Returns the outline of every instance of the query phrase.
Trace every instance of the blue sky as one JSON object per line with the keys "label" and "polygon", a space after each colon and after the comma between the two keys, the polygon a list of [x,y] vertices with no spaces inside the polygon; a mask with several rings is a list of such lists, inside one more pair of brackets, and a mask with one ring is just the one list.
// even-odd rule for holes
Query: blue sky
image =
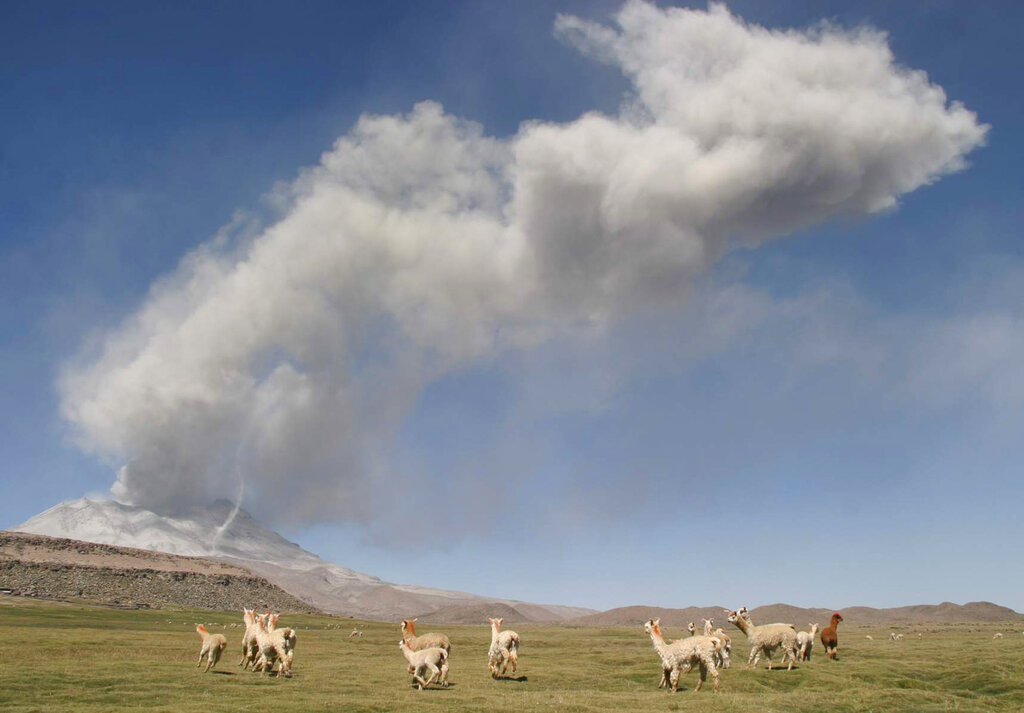
{"label": "blue sky", "polygon": [[[564,327],[581,319],[566,305],[607,306],[582,285],[558,284],[584,297],[544,303],[558,318],[493,305],[513,336],[499,348],[437,348],[434,335],[364,336],[345,353],[346,377],[313,383],[355,390],[357,399],[327,413],[340,424],[352,412],[381,428],[346,434],[368,444],[358,457],[331,451],[290,473],[284,453],[303,446],[301,428],[276,431],[287,447],[265,458],[245,506],[305,547],[339,563],[389,579],[524,599],[606,608],[637,603],[670,606],[787,602],[807,606],[891,605],[986,599],[1024,610],[1021,574],[1004,566],[1023,534],[1020,429],[1024,416],[1024,263],[1021,226],[1021,52],[1016,48],[1024,13],[1016,3],[740,3],[728,8],[754,26],[806,30],[826,19],[848,30],[867,24],[886,33],[896,63],[920,71],[989,126],[985,144],[966,153],[967,168],[900,192],[897,207],[880,211],[842,210],[724,250],[668,297],[619,295],[597,329]],[[62,500],[109,491],[121,464],[109,443],[147,437],[81,430],[61,414],[62,403],[94,403],[61,390],[61,375],[95,359],[111,335],[138,336],[125,326],[160,294],[175,299],[181,260],[231,224],[226,241],[240,251],[289,212],[298,183],[364,115],[409,116],[419,101],[437,102],[448,115],[480,124],[484,137],[505,141],[527,121],[566,126],[588,111],[614,116],[633,89],[614,63],[596,61],[553,30],[559,12],[610,26],[620,3],[394,3],[144,5],[4,4],[0,42],[0,340],[3,479],[0,526],[9,527]],[[330,358],[278,357],[263,349],[253,373],[284,364],[280,392],[336,365]],[[438,512],[448,525],[442,542],[425,546],[413,531],[422,512]],[[433,345],[407,366],[404,339]],[[343,174],[365,144],[337,154]],[[269,500],[303,503],[276,515]],[[516,330],[534,320],[544,329],[540,337]],[[334,493],[335,465],[350,488]],[[334,499],[339,505],[316,510],[306,501]],[[331,439],[331,419],[310,437]],[[288,416],[276,401],[267,422]]]}

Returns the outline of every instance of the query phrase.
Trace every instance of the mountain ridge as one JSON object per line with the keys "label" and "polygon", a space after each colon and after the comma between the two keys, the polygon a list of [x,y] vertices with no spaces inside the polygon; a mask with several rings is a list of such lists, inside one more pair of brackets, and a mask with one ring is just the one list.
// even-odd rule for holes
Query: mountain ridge
{"label": "mountain ridge", "polygon": [[259,524],[246,512],[223,500],[206,507],[196,507],[175,516],[161,515],[145,509],[111,500],[82,498],[61,503],[10,529],[14,531],[187,556],[212,558],[244,568],[266,579],[305,602],[323,611],[369,619],[394,620],[455,607],[493,602],[521,608],[527,618],[536,621],[560,621],[594,611],[586,608],[531,603],[485,597],[464,592],[386,582],[375,576],[356,571],[325,560]]}

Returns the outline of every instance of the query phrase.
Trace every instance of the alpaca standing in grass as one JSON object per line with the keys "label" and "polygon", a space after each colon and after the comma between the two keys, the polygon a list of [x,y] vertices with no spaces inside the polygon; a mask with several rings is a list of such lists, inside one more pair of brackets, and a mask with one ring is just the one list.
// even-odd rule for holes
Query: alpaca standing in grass
{"label": "alpaca standing in grass", "polygon": [[714,659],[715,648],[722,643],[713,637],[695,636],[678,640],[666,645],[660,627],[660,619],[650,619],[644,625],[644,629],[651,637],[652,643],[662,662],[662,676],[659,688],[669,686],[674,693],[678,690],[678,684],[681,673],[690,671],[695,663],[699,666],[700,678],[694,689],[695,693],[701,689],[709,671],[712,677],[715,692],[720,691],[720,678]]}
{"label": "alpaca standing in grass", "polygon": [[781,623],[756,626],[750,619],[743,616],[740,612],[747,612],[744,606],[740,610],[728,612],[728,621],[745,633],[752,645],[752,649],[748,658],[748,667],[756,666],[763,652],[768,659],[768,670],[772,669],[772,655],[775,650],[781,648],[783,652],[783,664],[789,658],[788,670],[792,670],[797,654],[797,634],[795,628],[790,625]]}
{"label": "alpaca standing in grass", "polygon": [[259,652],[258,646],[256,642],[256,638],[258,627],[256,622],[257,616],[254,609],[249,609],[243,608],[243,619],[246,628],[242,638],[242,656],[238,665],[246,668],[254,664]]}
{"label": "alpaca standing in grass", "polygon": [[814,642],[819,626],[817,623],[809,623],[810,628],[808,632],[801,631],[797,633],[798,653],[798,661],[810,661]]}
{"label": "alpaca standing in grass", "polygon": [[517,671],[518,657],[518,648],[520,641],[519,635],[515,632],[510,630],[502,631],[501,626],[504,618],[489,618],[488,620],[491,626],[492,636],[488,657],[488,666],[493,679],[499,677],[499,665],[501,669],[500,675],[505,675],[507,668],[511,665],[513,675]]}
{"label": "alpaca standing in grass", "polygon": [[196,623],[196,632],[201,636],[202,644],[197,667],[201,666],[204,656],[207,658],[207,665],[203,672],[208,672],[215,666],[224,650],[227,646],[227,641],[225,636],[221,634],[210,634],[203,624]]}
{"label": "alpaca standing in grass", "polygon": [[432,647],[438,647],[443,649],[450,654],[451,648],[449,637],[445,634],[433,633],[429,633],[419,636],[416,635],[415,628],[416,619],[402,620],[401,625],[402,636],[403,640],[412,651],[416,651]]}
{"label": "alpaca standing in grass", "polygon": [[838,623],[843,621],[843,617],[837,612],[832,615],[829,626],[822,630],[820,638],[822,643],[825,648],[827,658],[837,660],[837,648],[838,644],[837,631]]}
{"label": "alpaca standing in grass", "polygon": [[[440,647],[429,647],[416,651],[412,650],[404,639],[399,642],[399,646],[408,663],[408,668],[418,685],[420,691],[436,679],[443,687],[448,687],[448,651]],[[428,670],[432,672],[430,678],[424,679],[423,674]]]}

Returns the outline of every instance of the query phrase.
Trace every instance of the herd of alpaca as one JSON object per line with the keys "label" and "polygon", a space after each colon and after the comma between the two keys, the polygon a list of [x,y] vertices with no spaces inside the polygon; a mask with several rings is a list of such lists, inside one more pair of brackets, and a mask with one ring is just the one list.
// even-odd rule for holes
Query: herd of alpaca
{"label": "herd of alpaca", "polygon": [[[693,692],[699,691],[710,674],[715,692],[720,690],[720,670],[731,667],[732,640],[720,627],[716,629],[712,619],[705,619],[700,634],[694,622],[687,624],[690,636],[670,642],[665,641],[659,619],[649,619],[644,626],[660,659],[662,672],[659,688],[667,687],[677,692],[681,675],[697,667],[700,675]],[[240,666],[264,673],[275,673],[288,677],[292,675],[296,634],[293,628],[277,628],[279,614],[270,612],[260,615],[253,609],[243,608],[244,631]],[[745,606],[734,611],[726,610],[727,620],[745,634],[751,646],[747,667],[755,667],[763,654],[767,658],[769,671],[773,666],[772,655],[781,650],[783,663],[791,670],[796,662],[810,660],[818,625],[812,622],[809,631],[797,631],[793,625],[782,623],[755,625]],[[439,633],[416,634],[414,618],[400,623],[402,639],[398,642],[415,686],[422,691],[433,683],[447,688],[451,647],[449,636]],[[516,632],[502,629],[503,618],[490,618],[491,641],[488,653],[488,669],[493,679],[504,676],[510,667],[513,674],[517,672],[520,637]],[[215,667],[228,643],[223,634],[212,634],[201,624],[195,624],[202,641],[198,667],[206,660],[206,672]],[[821,631],[820,638],[829,659],[837,659],[837,626],[843,619],[839,613],[833,613],[829,626]],[[353,628],[350,638],[362,638],[362,631]],[[890,640],[901,640],[904,636],[891,633]]]}
{"label": "herd of alpaca", "polygon": [[[242,656],[238,665],[247,669],[251,667],[253,671],[272,672],[277,665],[277,675],[291,676],[296,640],[296,631],[291,628],[276,628],[280,614],[268,612],[262,615],[256,614],[254,609],[243,608],[243,619],[245,630],[242,640]],[[221,634],[210,634],[202,624],[196,624],[196,630],[201,637],[201,650],[197,667],[202,665],[203,658],[208,659],[204,672],[208,672],[216,665],[227,646],[227,639]]]}

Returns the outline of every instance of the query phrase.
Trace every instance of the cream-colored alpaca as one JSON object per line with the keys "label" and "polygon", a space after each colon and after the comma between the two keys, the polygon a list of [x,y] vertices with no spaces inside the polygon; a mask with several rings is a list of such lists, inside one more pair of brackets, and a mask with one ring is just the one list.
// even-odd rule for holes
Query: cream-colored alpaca
{"label": "cream-colored alpaca", "polygon": [[799,661],[810,661],[815,638],[820,626],[816,623],[809,623],[810,628],[809,631],[798,631],[797,636],[798,652],[797,657]]}
{"label": "cream-colored alpaca", "polygon": [[203,624],[196,623],[196,632],[201,636],[202,641],[202,645],[197,667],[201,666],[204,656],[207,658],[207,665],[203,672],[207,672],[216,665],[222,653],[227,646],[227,641],[225,636],[221,634],[210,634]]}
{"label": "cream-colored alpaca", "polygon": [[713,637],[695,636],[677,640],[669,644],[665,643],[660,627],[660,619],[651,619],[644,624],[644,628],[650,636],[655,649],[661,659],[663,672],[659,688],[669,686],[674,693],[678,690],[678,684],[681,673],[688,672],[696,662],[699,667],[700,678],[694,689],[695,693],[700,690],[709,671],[713,679],[715,693],[720,690],[720,679],[714,659],[715,650],[721,645],[721,641]]}
{"label": "cream-colored alpaca", "polygon": [[243,620],[246,628],[242,640],[242,656],[238,665],[244,668],[254,665],[259,653],[258,645],[256,641],[256,637],[258,629],[257,622],[258,615],[256,614],[254,609],[249,609],[243,608]]}
{"label": "cream-colored alpaca", "polygon": [[779,623],[757,626],[749,619],[749,615],[745,616],[746,608],[742,607],[738,610],[728,612],[728,621],[736,626],[747,635],[752,647],[748,660],[748,667],[756,666],[763,652],[768,659],[768,669],[772,670],[772,662],[771,657],[774,651],[781,648],[783,652],[783,663],[789,658],[788,670],[791,670],[796,660],[798,648],[797,643],[797,632],[791,625]]}
{"label": "cream-colored alpaca", "polygon": [[407,646],[413,651],[418,651],[426,648],[435,647],[441,648],[450,654],[451,646],[448,636],[437,633],[429,633],[419,636],[416,635],[415,626],[416,619],[410,620],[402,620],[401,625],[402,637]]}
{"label": "cream-colored alpaca", "polygon": [[500,675],[505,675],[507,668],[511,664],[512,673],[516,673],[518,661],[518,647],[521,639],[516,632],[510,630],[502,631],[501,626],[504,618],[489,618],[488,620],[491,626],[492,636],[488,657],[488,666],[493,678],[498,678],[500,669]]}
{"label": "cream-colored alpaca", "polygon": [[278,675],[291,676],[296,636],[294,629],[288,628],[276,629],[276,623],[280,615],[268,613],[257,618],[258,631],[256,639],[260,653],[253,670],[259,669],[261,673],[272,672],[274,664],[278,663]]}
{"label": "cream-colored alpaca", "polygon": [[[440,647],[429,647],[416,651],[412,650],[404,639],[399,642],[399,646],[408,663],[408,668],[418,685],[420,691],[436,679],[443,687],[448,687],[448,652]],[[431,670],[431,676],[424,680],[423,675],[427,670]]]}

